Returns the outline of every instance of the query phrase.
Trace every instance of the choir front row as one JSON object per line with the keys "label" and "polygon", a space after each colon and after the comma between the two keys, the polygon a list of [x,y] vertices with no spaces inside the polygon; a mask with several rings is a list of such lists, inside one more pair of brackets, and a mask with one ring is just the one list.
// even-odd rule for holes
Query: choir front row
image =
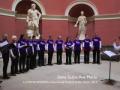
{"label": "choir front row", "polygon": [[[74,52],[74,63],[80,63],[80,55],[81,51],[84,51],[84,63],[87,64],[89,63],[89,57],[91,49],[93,52],[93,64],[98,63],[96,64],[100,64],[100,58],[101,42],[101,38],[96,35],[90,40],[86,34],[86,39],[81,41],[82,40],[80,40],[76,38],[73,42],[68,36],[65,42],[63,41],[61,36],[58,36],[58,38],[55,42],[50,35],[49,37],[50,38],[46,41],[40,37],[40,39],[35,39],[35,36],[33,36],[32,40],[31,38],[25,39],[23,34],[20,36],[19,40],[17,40],[17,36],[13,35],[12,38],[12,42],[9,43],[7,37],[8,37],[7,34],[5,34],[0,42],[0,49],[2,54],[3,62],[3,77],[4,79],[8,79],[9,78],[7,72],[7,68],[9,60],[9,55],[11,59],[11,75],[15,75],[20,73],[24,73],[25,72],[30,70],[28,69],[33,69],[37,67],[37,65],[40,66],[45,66],[45,62],[44,57],[45,52],[47,51],[48,55],[48,65],[52,65],[52,63],[53,53],[56,52],[57,60],[57,64],[59,64],[59,65],[63,63],[62,60],[62,54],[65,50],[66,56],[66,64],[72,64],[71,55],[72,57],[72,52]],[[38,60],[36,60],[37,54],[38,56]]]}

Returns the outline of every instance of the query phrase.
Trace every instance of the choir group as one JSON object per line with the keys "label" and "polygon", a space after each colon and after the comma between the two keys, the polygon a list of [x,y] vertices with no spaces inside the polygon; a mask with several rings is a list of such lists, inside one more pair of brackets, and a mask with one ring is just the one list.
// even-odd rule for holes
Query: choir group
{"label": "choir group", "polygon": [[[30,37],[25,39],[23,33],[17,41],[17,36],[15,35],[12,36],[12,42],[8,42],[8,36],[9,35],[5,34],[0,42],[0,49],[2,54],[3,62],[3,77],[4,79],[8,79],[9,77],[7,73],[7,69],[9,61],[9,56],[11,59],[11,75],[13,75],[13,76],[17,74],[26,72],[37,67],[38,66],[44,66],[46,65],[45,60],[45,55],[46,51],[48,54],[48,61],[47,65],[52,65],[53,53],[56,52],[57,61],[56,59],[56,61],[58,65],[61,65],[63,63],[62,60],[62,55],[64,51],[66,54],[66,64],[72,64],[72,60],[71,59],[72,53],[74,53],[74,63],[80,63],[80,54],[82,50],[84,53],[84,63],[87,64],[89,63],[89,59],[90,51],[93,51],[93,64],[98,63],[96,64],[100,64],[100,57],[101,43],[101,39],[99,36],[95,35],[94,36],[92,39],[89,39],[87,35],[85,40],[79,40],[77,37],[75,40],[71,40],[71,38],[69,37],[66,38],[66,41],[62,40],[62,36],[58,36],[58,39],[54,41],[52,38],[52,36],[49,36],[48,40],[44,40],[41,36],[40,39],[36,39],[34,35],[31,39]],[[36,57],[38,56],[38,60],[35,59],[37,59]]]}

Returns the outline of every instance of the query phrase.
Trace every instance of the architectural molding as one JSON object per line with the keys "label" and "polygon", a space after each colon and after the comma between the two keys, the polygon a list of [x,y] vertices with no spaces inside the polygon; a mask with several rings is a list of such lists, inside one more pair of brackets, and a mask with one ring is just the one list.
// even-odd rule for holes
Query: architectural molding
{"label": "architectural molding", "polygon": [[7,16],[15,17],[13,16],[15,16],[15,13],[11,11],[9,11],[5,9],[0,8],[0,15]]}
{"label": "architectural molding", "polygon": [[105,14],[98,16],[94,16],[95,20],[109,20],[120,19],[120,14]]}
{"label": "architectural molding", "polygon": [[[91,17],[95,20],[112,20],[110,19],[115,20],[113,19],[117,20],[115,19],[120,19],[120,13],[117,13],[113,14],[103,14],[96,16]],[[0,8],[0,15],[4,16],[15,17],[17,19],[26,19],[26,15],[20,14],[15,14],[15,12],[14,11],[10,11],[5,9]],[[42,19],[45,20],[71,20],[72,21],[77,19],[75,18],[70,18],[69,16],[59,15],[42,15]]]}
{"label": "architectural molding", "polygon": [[[39,6],[40,9],[42,13],[42,15],[46,15],[45,9],[41,3],[40,1],[36,0],[30,0],[32,1]],[[12,11],[15,12],[16,7],[18,4],[19,3],[23,0],[14,0],[12,6]]]}
{"label": "architectural molding", "polygon": [[21,19],[25,20],[27,16],[28,15],[22,14],[17,14],[15,18],[17,19]]}
{"label": "architectural molding", "polygon": [[[68,20],[68,17],[60,15],[42,15],[42,20]],[[16,19],[26,19],[26,16],[28,15],[18,14],[16,15]]]}
{"label": "architectural molding", "polygon": [[91,7],[94,12],[95,16],[98,16],[99,15],[98,11],[96,7],[91,1],[87,0],[77,0],[73,2],[66,8],[65,12],[65,16],[69,16],[69,13],[71,9],[75,6],[79,4],[84,4],[90,7]]}
{"label": "architectural molding", "polygon": [[68,17],[67,16],[59,15],[46,15],[41,18],[44,20],[68,20]]}

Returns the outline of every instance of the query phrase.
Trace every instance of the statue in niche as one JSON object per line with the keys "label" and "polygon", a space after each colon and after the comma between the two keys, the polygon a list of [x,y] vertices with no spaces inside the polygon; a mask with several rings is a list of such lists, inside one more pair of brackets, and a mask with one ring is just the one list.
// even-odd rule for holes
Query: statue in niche
{"label": "statue in niche", "polygon": [[81,11],[81,14],[78,18],[75,25],[74,24],[74,28],[75,26],[76,28],[79,23],[79,31],[77,36],[80,40],[84,40],[85,39],[86,29],[87,20],[85,14],[84,16],[84,11]]}
{"label": "statue in niche", "polygon": [[28,10],[27,19],[26,19],[28,27],[27,28],[27,33],[28,37],[31,37],[31,39],[34,35],[37,39],[38,38],[40,37],[39,28],[39,20],[40,20],[42,15],[36,8],[36,4],[32,3],[34,4],[31,4],[31,8]]}

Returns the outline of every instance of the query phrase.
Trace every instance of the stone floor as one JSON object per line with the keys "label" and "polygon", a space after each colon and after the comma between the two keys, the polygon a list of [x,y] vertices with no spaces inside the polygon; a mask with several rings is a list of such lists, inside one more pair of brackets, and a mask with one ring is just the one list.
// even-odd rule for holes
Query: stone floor
{"label": "stone floor", "polygon": [[[115,82],[114,85],[109,85],[104,83],[104,80],[109,78],[108,77],[109,73],[108,74],[109,66],[109,62],[107,61],[102,61],[102,64],[99,65],[90,63],[91,64],[86,64],[82,63],[80,64],[64,65],[66,64],[58,65],[55,64],[52,66],[37,67],[37,68],[26,73],[20,74],[16,76],[10,76],[12,77],[8,80],[3,80],[3,82],[1,85],[0,90],[68,90],[66,89],[73,90],[120,90],[120,62],[112,62],[112,71],[111,78],[116,81]],[[2,75],[2,59],[0,59],[0,75]],[[54,53],[54,56],[53,63],[57,62],[56,61],[56,56]],[[83,55],[81,55],[81,62],[83,62]],[[65,63],[65,55],[63,55],[63,60]],[[91,63],[92,61],[92,55],[91,57]],[[8,73],[10,69],[9,67],[8,71]],[[47,57],[47,55],[45,56]],[[45,59],[47,60],[47,58]],[[10,68],[10,65],[9,66]]]}

